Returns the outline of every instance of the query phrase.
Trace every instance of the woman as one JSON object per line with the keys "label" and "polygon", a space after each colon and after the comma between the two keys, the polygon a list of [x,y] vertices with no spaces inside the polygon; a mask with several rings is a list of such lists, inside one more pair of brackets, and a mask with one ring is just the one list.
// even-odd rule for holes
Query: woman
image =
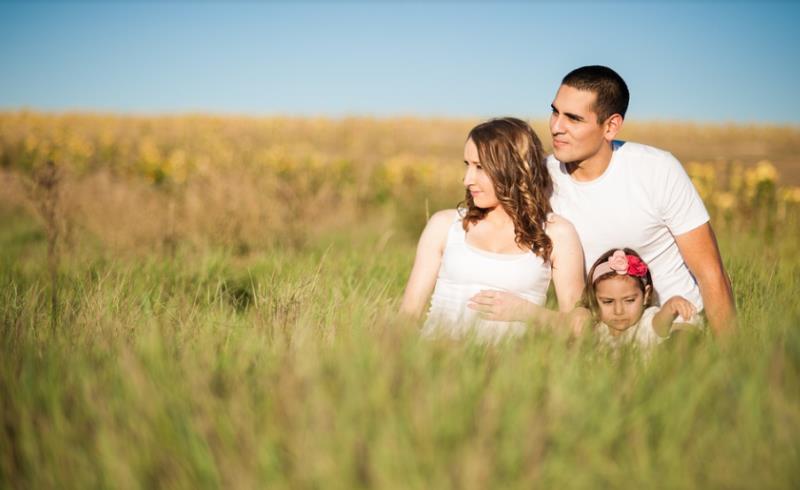
{"label": "woman", "polygon": [[[440,329],[456,337],[474,331],[479,339],[495,341],[507,335],[518,335],[525,330],[527,321],[538,325],[552,325],[562,321],[579,300],[584,285],[582,249],[575,230],[569,222],[551,212],[549,198],[552,186],[540,140],[528,124],[516,118],[499,118],[482,123],[470,131],[464,150],[466,199],[455,209],[439,211],[431,217],[419,240],[415,262],[404,295],[401,308],[403,312],[419,317],[431,299],[431,305],[424,329],[427,334]],[[554,284],[560,312],[550,311],[543,307],[551,277]]]}

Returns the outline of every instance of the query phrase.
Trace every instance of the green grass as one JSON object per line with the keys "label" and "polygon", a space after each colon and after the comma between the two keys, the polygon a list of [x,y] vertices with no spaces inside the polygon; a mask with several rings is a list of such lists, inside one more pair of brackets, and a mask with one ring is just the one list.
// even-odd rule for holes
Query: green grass
{"label": "green grass", "polygon": [[241,256],[221,250],[178,250],[174,258],[156,254],[116,257],[106,251],[86,249],[66,254],[59,276],[59,322],[52,331],[44,233],[22,214],[4,213],[0,225],[0,487],[33,488],[142,487],[225,488],[797,488],[800,484],[800,260],[794,251],[800,234],[789,229],[767,245],[759,234],[720,234],[721,246],[734,283],[742,327],[725,345],[708,336],[662,346],[649,361],[630,351],[614,357],[595,348],[591,338],[567,344],[561,336],[541,333],[492,347],[459,342],[421,340],[416,326],[397,318],[397,305],[413,258],[414,242],[405,235],[352,229],[291,250],[272,249]]}

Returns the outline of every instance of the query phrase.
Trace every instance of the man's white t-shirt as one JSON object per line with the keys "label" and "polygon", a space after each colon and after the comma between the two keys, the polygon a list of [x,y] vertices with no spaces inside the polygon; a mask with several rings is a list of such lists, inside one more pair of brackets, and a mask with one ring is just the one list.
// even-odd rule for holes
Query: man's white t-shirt
{"label": "man's white t-shirt", "polygon": [[575,181],[568,173],[564,165],[552,156],[548,157],[547,164],[554,186],[551,204],[554,212],[571,221],[577,231],[583,247],[587,272],[600,255],[611,249],[627,247],[637,251],[650,268],[655,290],[661,303],[678,294],[693,303],[699,312],[703,307],[699,287],[682,258],[674,237],[690,231],[709,221],[709,216],[702,201],[680,162],[668,152],[637,143],[614,141],[612,159],[606,171],[595,180],[584,182]]}

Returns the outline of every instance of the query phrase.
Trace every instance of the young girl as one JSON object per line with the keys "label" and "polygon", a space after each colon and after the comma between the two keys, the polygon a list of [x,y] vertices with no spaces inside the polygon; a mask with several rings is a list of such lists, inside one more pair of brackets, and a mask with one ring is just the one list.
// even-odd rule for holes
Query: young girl
{"label": "young girl", "polygon": [[598,258],[590,270],[582,304],[591,311],[597,324],[597,331],[603,342],[615,347],[625,343],[633,343],[641,347],[648,348],[657,344],[670,335],[672,330],[681,328],[682,323],[674,323],[680,315],[684,322],[690,321],[696,312],[694,305],[680,296],[671,297],[659,307],[653,305],[655,301],[652,286],[652,278],[648,267],[634,250],[626,248],[609,250]]}
{"label": "young girl", "polygon": [[[583,288],[582,251],[576,232],[569,222],[551,213],[549,201],[551,182],[545,163],[541,142],[527,123],[513,117],[487,121],[472,129],[465,144],[464,153],[466,197],[459,208],[437,212],[430,219],[419,240],[415,262],[403,298],[402,311],[419,317],[431,301],[423,333],[439,331],[458,337],[473,331],[480,340],[496,341],[506,335],[523,333],[528,320],[539,324],[559,321],[574,307]],[[551,277],[554,282],[560,313],[543,308]]]}

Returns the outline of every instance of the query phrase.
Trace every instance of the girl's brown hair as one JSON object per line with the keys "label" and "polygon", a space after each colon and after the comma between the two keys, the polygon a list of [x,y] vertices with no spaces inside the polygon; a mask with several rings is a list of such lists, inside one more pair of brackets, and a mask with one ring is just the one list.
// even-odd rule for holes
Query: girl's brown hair
{"label": "girl's brown hair", "polygon": [[[504,210],[511,218],[514,224],[516,244],[531,251],[548,261],[552,250],[552,242],[545,232],[544,228],[548,213],[552,211],[549,200],[552,190],[552,182],[545,163],[545,156],[541,142],[531,127],[525,121],[508,117],[489,120],[473,128],[468,136],[476,145],[481,165],[491,178],[496,196]],[[465,210],[463,224],[465,230],[485,217],[490,210],[477,207],[468,189],[464,200],[459,205],[460,209]]]}
{"label": "girl's brown hair", "polygon": [[[617,276],[617,273],[613,270],[599,276],[596,280],[592,280],[596,268],[601,264],[608,261],[609,259],[620,248],[613,248],[604,253],[597,259],[588,272],[586,284],[581,300],[580,306],[588,308],[596,320],[599,310],[599,305],[597,301],[595,287],[596,283]],[[657,300],[655,291],[652,287],[652,279],[649,266],[644,276],[645,277],[629,276],[636,281],[637,285],[645,296],[645,308],[656,304]],[[638,258],[644,262],[635,250],[628,248],[622,248],[626,255],[631,255]],[[648,296],[646,287],[650,285],[650,292]]]}

